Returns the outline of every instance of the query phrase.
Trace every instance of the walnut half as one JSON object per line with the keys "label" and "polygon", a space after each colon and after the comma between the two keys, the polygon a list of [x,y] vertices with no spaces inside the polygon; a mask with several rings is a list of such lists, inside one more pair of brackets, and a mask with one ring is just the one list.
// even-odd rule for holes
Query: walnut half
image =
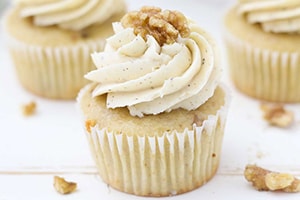
{"label": "walnut half", "polygon": [[252,182],[253,187],[258,190],[261,191],[279,191],[292,193],[296,192],[300,192],[300,180],[289,174],[283,173],[273,172],[269,170],[265,169],[262,168],[255,165],[247,165],[245,169],[244,174],[245,178],[250,182]]}
{"label": "walnut half", "polygon": [[136,35],[141,35],[146,41],[146,35],[152,35],[162,47],[163,44],[171,44],[175,42],[179,35],[184,38],[190,36],[190,30],[188,25],[188,21],[183,14],[178,11],[174,11],[166,10],[162,11],[160,8],[154,7],[149,7],[145,6],[140,9],[140,11],[135,11],[127,13],[121,20],[122,25],[126,28],[128,27],[133,28]]}

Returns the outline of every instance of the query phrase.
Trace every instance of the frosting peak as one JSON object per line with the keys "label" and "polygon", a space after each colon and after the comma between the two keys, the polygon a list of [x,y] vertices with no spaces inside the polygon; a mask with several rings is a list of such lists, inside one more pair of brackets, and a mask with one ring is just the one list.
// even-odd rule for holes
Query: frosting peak
{"label": "frosting peak", "polygon": [[219,64],[219,58],[216,54],[215,45],[209,35],[192,22],[188,20],[188,25],[190,32],[189,37],[183,38],[179,35],[175,42],[170,44],[166,43],[161,45],[151,34],[147,34],[145,39],[140,35],[135,34],[134,29],[130,27],[126,28],[119,22],[113,24],[115,34],[108,39],[104,51],[92,54],[92,58],[97,68],[97,69],[88,73],[85,77],[90,80],[99,83],[93,92],[93,96],[107,94],[107,108],[127,107],[132,115],[141,117],[145,114],[158,114],[162,112],[168,112],[174,109],[181,108],[188,110],[194,110],[204,103],[213,95],[220,78],[221,70]]}
{"label": "frosting peak", "polygon": [[298,0],[244,0],[240,1],[239,8],[239,13],[245,14],[249,23],[260,23],[265,32],[284,33],[300,33],[300,1]]}
{"label": "frosting peak", "polygon": [[45,1],[37,0],[20,0],[18,3],[22,6],[21,15],[23,17],[33,17],[35,24],[39,26],[46,26],[57,25],[62,28],[74,30],[80,30],[85,28],[93,24],[100,24],[102,23],[115,14],[120,12],[124,10],[125,5],[123,0],[62,0],[49,0]]}

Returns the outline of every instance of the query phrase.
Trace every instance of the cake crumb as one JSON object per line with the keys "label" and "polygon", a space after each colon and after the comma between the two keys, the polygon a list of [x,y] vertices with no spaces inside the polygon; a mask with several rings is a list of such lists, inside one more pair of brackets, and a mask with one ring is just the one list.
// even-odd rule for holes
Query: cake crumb
{"label": "cake crumb", "polygon": [[261,106],[261,110],[262,110],[264,114],[263,115],[264,119],[271,125],[283,128],[290,126],[291,126],[294,121],[294,113],[290,111],[286,110],[282,104],[270,104],[262,103]]}
{"label": "cake crumb", "polygon": [[36,111],[36,107],[37,107],[35,102],[33,101],[30,102],[26,104],[22,105],[22,112],[24,116],[32,116]]}
{"label": "cake crumb", "polygon": [[246,180],[252,183],[253,187],[259,191],[279,191],[291,193],[300,192],[300,180],[291,175],[292,174],[274,172],[257,166],[255,165],[247,165],[244,172],[244,177],[245,175]]}
{"label": "cake crumb", "polygon": [[69,194],[73,192],[77,189],[77,183],[73,182],[69,182],[67,181],[63,178],[56,176],[54,176],[54,187],[58,193],[63,194]]}
{"label": "cake crumb", "polygon": [[96,120],[86,120],[85,125],[86,130],[90,133],[91,133],[91,128],[95,126],[96,124]]}

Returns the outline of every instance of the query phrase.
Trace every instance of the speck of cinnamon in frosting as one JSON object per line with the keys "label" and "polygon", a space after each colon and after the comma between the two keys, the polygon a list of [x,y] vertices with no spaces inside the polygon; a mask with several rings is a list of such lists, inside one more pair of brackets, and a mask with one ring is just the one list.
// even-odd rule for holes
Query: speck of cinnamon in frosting
{"label": "speck of cinnamon in frosting", "polygon": [[164,44],[171,44],[175,42],[179,35],[183,38],[190,36],[190,31],[188,21],[184,15],[178,11],[174,11],[166,10],[162,11],[160,8],[154,7],[150,7],[144,6],[146,7],[142,7],[140,11],[135,11],[127,13],[121,20],[122,25],[126,28],[131,27],[129,28],[134,28],[134,32],[136,35],[140,35],[146,40],[146,35],[152,35],[161,46]]}

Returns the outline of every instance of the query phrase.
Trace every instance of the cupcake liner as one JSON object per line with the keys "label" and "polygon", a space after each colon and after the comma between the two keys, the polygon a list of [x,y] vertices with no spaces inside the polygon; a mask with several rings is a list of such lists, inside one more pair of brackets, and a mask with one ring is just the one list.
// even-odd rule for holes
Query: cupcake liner
{"label": "cupcake liner", "polygon": [[242,92],[250,96],[263,100],[278,102],[300,102],[300,84],[299,80],[300,68],[300,52],[285,52],[273,51],[269,49],[263,49],[255,47],[245,41],[239,40],[230,33],[226,33],[224,38],[227,49],[228,59],[231,77],[237,88]]}
{"label": "cupcake liner", "polygon": [[84,79],[83,75],[95,68],[89,55],[93,52],[102,50],[105,43],[105,39],[93,40],[68,46],[50,47],[46,47],[27,44],[7,35],[5,36],[12,60],[15,66],[18,77],[23,86],[30,91],[38,95],[49,98],[62,99],[74,99],[81,88],[89,82]]}
{"label": "cupcake liner", "polygon": [[[100,175],[104,181],[112,187],[124,192],[142,196],[166,196],[184,193],[199,187],[204,184],[213,177],[217,170],[219,164],[225,123],[228,105],[228,96],[223,106],[218,110],[216,115],[211,115],[203,122],[202,126],[196,126],[194,123],[193,130],[184,129],[184,132],[166,132],[159,136],[139,136],[138,133],[132,136],[108,131],[106,128],[102,128],[97,125],[90,127],[86,132],[92,154]],[[77,98],[80,103],[80,97],[86,90],[82,90]]]}

